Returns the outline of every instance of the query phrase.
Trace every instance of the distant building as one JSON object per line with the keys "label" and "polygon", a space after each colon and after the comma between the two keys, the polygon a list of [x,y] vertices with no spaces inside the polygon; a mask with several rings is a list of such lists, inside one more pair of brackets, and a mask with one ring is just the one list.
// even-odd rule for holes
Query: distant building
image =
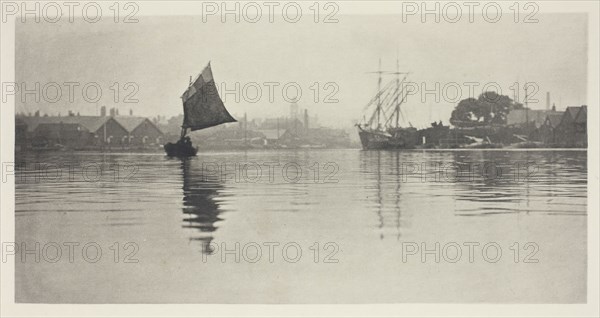
{"label": "distant building", "polygon": [[17,151],[21,151],[27,144],[27,124],[20,118],[22,117],[17,117],[15,120],[15,150]]}
{"label": "distant building", "polygon": [[581,106],[570,106],[563,112],[557,112],[547,115],[543,123],[537,130],[537,139],[541,141],[545,144],[557,147],[587,147],[587,105]]}
{"label": "distant building", "polygon": [[115,120],[121,124],[126,129],[128,133],[126,140],[122,141],[132,146],[143,146],[153,144],[158,145],[164,143],[164,134],[158,126],[147,118],[134,116],[115,116]]}
{"label": "distant building", "polygon": [[525,124],[529,120],[530,124],[532,121],[537,129],[543,124],[546,118],[549,115],[561,113],[554,110],[550,110],[516,109],[509,112],[506,117],[506,121],[508,126],[520,126]]}
{"label": "distant building", "polygon": [[133,145],[140,146],[162,143],[163,133],[149,120],[143,117],[99,116],[76,116],[72,115],[67,117],[53,116],[26,116],[16,118],[22,128],[16,130],[16,141],[26,141],[22,145],[28,146],[32,145],[41,147],[57,145],[58,144],[77,149],[91,147],[128,147]]}
{"label": "distant building", "polygon": [[556,114],[548,114],[543,124],[539,127],[538,132],[539,140],[546,144],[550,145],[557,143],[557,139],[558,127],[561,121],[564,114],[563,112],[557,112]]}
{"label": "distant building", "polygon": [[568,147],[587,147],[587,105],[581,106],[571,106],[566,109],[560,123],[557,128],[556,140],[558,144]]}
{"label": "distant building", "polygon": [[[127,135],[127,131],[117,122],[112,117],[92,116],[69,116],[65,117],[49,116],[40,117],[35,116],[31,117],[21,117],[27,126],[27,132],[32,138],[34,135],[38,141],[42,138],[47,138],[48,143],[52,143],[52,139],[41,135],[36,135],[36,130],[40,124],[44,124],[50,130],[56,132],[61,131],[55,127],[63,123],[63,128],[69,130],[75,124],[85,128],[90,135],[89,138],[85,138],[85,143],[90,146],[113,145],[121,145],[122,137]],[[55,128],[51,128],[50,124],[54,124]],[[78,146],[76,145],[70,145],[62,144],[66,146]]]}
{"label": "distant building", "polygon": [[279,138],[281,137],[280,135],[284,132],[277,129],[260,129],[262,130],[257,130],[257,132],[263,135],[265,141],[265,145],[274,145],[278,144]]}
{"label": "distant building", "polygon": [[266,118],[261,121],[261,122],[258,127],[258,129],[278,129],[284,130],[287,126],[288,119],[286,118]]}
{"label": "distant building", "polygon": [[576,142],[580,143],[581,146],[585,146],[587,149],[587,137],[588,139],[587,130],[587,106],[583,105],[575,119],[575,138]]}

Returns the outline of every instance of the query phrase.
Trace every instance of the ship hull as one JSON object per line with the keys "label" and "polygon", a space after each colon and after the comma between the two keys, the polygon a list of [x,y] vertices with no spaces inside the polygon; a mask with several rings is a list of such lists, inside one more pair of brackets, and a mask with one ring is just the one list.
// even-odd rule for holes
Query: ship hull
{"label": "ship hull", "polygon": [[197,148],[192,147],[191,145],[187,145],[179,143],[170,143],[170,142],[164,145],[164,149],[167,155],[167,156],[174,157],[189,157],[196,156],[197,152]]}
{"label": "ship hull", "polygon": [[362,146],[363,150],[385,149],[389,148],[389,141],[390,137],[374,133],[367,131],[359,131],[359,136]]}
{"label": "ship hull", "polygon": [[364,150],[396,149],[394,150],[403,149],[412,149],[415,147],[414,136],[410,133],[401,135],[396,133],[393,135],[391,135],[381,131],[372,131],[360,129],[359,132],[359,137]]}

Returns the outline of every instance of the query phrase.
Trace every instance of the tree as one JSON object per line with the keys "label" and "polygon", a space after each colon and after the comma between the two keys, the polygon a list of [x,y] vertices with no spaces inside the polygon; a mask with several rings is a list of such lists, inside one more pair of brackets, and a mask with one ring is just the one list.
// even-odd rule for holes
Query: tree
{"label": "tree", "polygon": [[490,91],[482,93],[477,99],[472,98],[468,98],[460,101],[452,112],[450,121],[454,126],[461,127],[468,127],[494,125],[501,125],[506,123],[506,117],[509,112],[514,109],[522,109],[523,105],[519,103],[515,103],[512,99],[504,95],[500,95],[495,92]]}

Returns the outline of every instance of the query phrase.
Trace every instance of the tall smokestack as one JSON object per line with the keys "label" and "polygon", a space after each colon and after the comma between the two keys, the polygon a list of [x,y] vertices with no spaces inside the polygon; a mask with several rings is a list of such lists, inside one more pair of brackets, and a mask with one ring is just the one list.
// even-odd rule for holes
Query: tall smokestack
{"label": "tall smokestack", "polygon": [[546,97],[546,110],[549,110],[550,108],[550,92],[547,92]]}
{"label": "tall smokestack", "polygon": [[248,114],[244,113],[244,144],[247,144],[247,115]]}
{"label": "tall smokestack", "polygon": [[309,119],[307,109],[305,109],[304,112],[304,122],[305,128],[308,132],[309,126]]}
{"label": "tall smokestack", "polygon": [[106,115],[106,106],[102,106],[100,110],[100,116],[105,117]]}

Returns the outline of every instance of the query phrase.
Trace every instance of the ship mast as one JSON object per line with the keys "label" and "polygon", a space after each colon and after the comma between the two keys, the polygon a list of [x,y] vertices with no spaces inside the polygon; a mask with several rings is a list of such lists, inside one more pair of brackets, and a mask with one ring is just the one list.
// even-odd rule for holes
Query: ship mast
{"label": "ship mast", "polygon": [[[385,72],[381,70],[381,58],[379,61],[379,71],[369,73],[378,73],[378,93],[365,105],[365,110],[369,108],[372,105],[376,104],[374,111],[371,114],[369,120],[365,122],[367,125],[379,130],[384,126],[389,128],[389,125],[393,125],[395,118],[396,129],[400,126],[399,120],[401,115],[400,108],[406,96],[401,96],[405,93],[401,86],[409,72],[399,72],[399,60],[397,57],[397,68],[396,72]],[[396,75],[396,79],[390,81],[383,85],[382,79],[382,74],[389,74]],[[400,75],[404,75],[404,78],[400,79]],[[387,114],[385,113],[391,110],[391,114]],[[373,127],[375,121],[377,126]],[[395,112],[396,118],[393,117]]]}
{"label": "ship mast", "polygon": [[[391,116],[388,120],[389,123],[394,119],[395,114],[395,128],[400,128],[399,119],[401,114],[400,109],[401,105],[406,97],[406,93],[401,87],[401,83],[403,83],[409,73],[407,72],[400,72],[399,65],[399,59],[397,53],[396,66],[396,72],[392,73],[396,75],[396,79],[395,81],[396,85],[393,102],[390,106],[390,109],[393,104],[394,110]],[[400,75],[405,75],[403,79],[400,79]]]}
{"label": "ship mast", "polygon": [[[399,63],[398,57],[397,55],[396,64],[396,88],[398,92],[400,88],[400,83],[399,76],[400,78]],[[395,111],[396,113],[396,117],[395,128],[398,128],[399,126],[400,105],[398,101],[399,96],[397,96],[396,99],[396,107]]]}
{"label": "ship mast", "polygon": [[[377,127],[379,130],[380,126],[380,122],[381,104],[381,94],[378,94],[377,107]],[[381,65],[381,57],[379,60],[378,80],[378,92],[381,92],[381,85],[382,79],[381,74],[382,76]]]}

